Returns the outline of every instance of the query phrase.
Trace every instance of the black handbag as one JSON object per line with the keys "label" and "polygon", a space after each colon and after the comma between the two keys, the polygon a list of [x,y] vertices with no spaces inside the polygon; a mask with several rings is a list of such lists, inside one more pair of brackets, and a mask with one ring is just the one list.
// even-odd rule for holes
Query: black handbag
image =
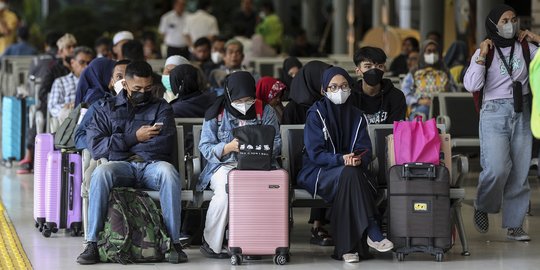
{"label": "black handbag", "polygon": [[276,130],[275,130],[274,126],[268,125],[248,125],[233,129],[233,135],[239,142],[239,152],[237,156],[238,164],[236,169],[243,170],[271,170],[272,166],[273,144]]}

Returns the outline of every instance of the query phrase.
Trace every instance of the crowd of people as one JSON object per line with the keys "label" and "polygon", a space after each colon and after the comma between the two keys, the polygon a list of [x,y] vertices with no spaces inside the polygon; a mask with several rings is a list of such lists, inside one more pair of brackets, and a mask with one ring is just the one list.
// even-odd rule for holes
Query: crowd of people
{"label": "crowd of people", "polygon": [[[474,53],[470,66],[466,67],[469,57],[466,45],[458,41],[443,55],[440,36],[434,33],[420,44],[413,36],[403,40],[403,52],[388,65],[391,75],[404,77],[400,90],[387,77],[387,56],[381,48],[361,47],[354,53],[355,75],[360,78],[357,82],[342,68],[320,61],[302,63],[294,54],[284,60],[281,78],[263,77],[246,67],[247,57],[257,57],[253,51],[266,51],[273,55],[281,51],[283,27],[272,6],[265,4],[257,16],[251,0],[243,0],[234,27],[239,35],[230,39],[221,38],[216,18],[209,13],[209,1],[199,1],[197,11],[191,15],[185,11],[185,0],[175,0],[172,10],[161,17],[159,30],[167,47],[166,60],[160,75],[144,60],[159,58],[154,35],[146,35],[141,43],[130,31],[120,31],[111,39],[99,38],[94,49],[77,45],[76,37],[68,33],[52,33],[48,35],[46,57],[32,68],[31,74],[41,78],[39,111],[44,115],[51,114],[51,132],[77,105],[89,108],[74,134],[77,149],[88,149],[93,160],[105,158],[110,162],[96,167],[92,175],[86,175],[89,199],[87,245],[77,260],[81,265],[99,262],[97,242],[107,211],[107,197],[114,186],[138,186],[160,191],[160,201],[166,226],[174,245],[168,260],[172,263],[188,261],[180,243],[180,196],[182,177],[170,162],[174,141],[174,118],[204,118],[200,145],[196,145],[207,162],[197,185],[197,190],[211,189],[214,193],[207,212],[201,252],[209,258],[228,258],[223,238],[228,221],[228,197],[225,186],[228,172],[236,167],[239,146],[231,131],[236,127],[258,123],[254,105],[257,99],[265,103],[262,122],[275,127],[274,156],[279,154],[281,142],[279,124],[305,124],[305,149],[298,184],[313,195],[318,195],[333,206],[329,209],[312,209],[310,220],[313,245],[335,246],[333,258],[351,263],[370,257],[368,246],[380,252],[390,251],[394,245],[382,234],[379,214],[368,188],[365,173],[371,160],[371,145],[366,126],[373,124],[389,124],[419,115],[428,118],[433,95],[442,92],[457,92],[459,82],[470,92],[481,92],[480,131],[482,172],[480,176],[473,223],[480,232],[488,232],[488,214],[503,210],[503,225],[510,240],[530,240],[522,226],[530,194],[527,180],[528,162],[531,152],[529,72],[526,66],[536,54],[540,35],[517,29],[516,13],[510,6],[500,5],[491,11],[485,22],[488,37]],[[34,53],[26,46],[27,32],[0,23],[0,51]],[[31,173],[35,133],[44,132],[43,126],[35,125],[28,135],[27,150],[18,173]],[[300,32],[298,46],[294,50],[298,56],[308,56],[314,50],[306,45],[305,38]],[[19,41],[7,49],[6,34],[17,31]],[[353,152],[358,149],[367,149],[369,153],[359,157]],[[0,0],[0,10],[4,10],[5,0]]]}

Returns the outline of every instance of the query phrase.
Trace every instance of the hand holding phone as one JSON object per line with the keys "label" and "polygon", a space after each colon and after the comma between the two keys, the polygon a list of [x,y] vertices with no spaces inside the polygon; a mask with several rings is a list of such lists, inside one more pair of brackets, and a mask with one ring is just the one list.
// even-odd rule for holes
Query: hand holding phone
{"label": "hand holding phone", "polygon": [[353,151],[355,159],[356,158],[360,158],[368,152],[368,149],[358,149]]}
{"label": "hand holding phone", "polygon": [[163,127],[163,122],[157,122],[152,126],[155,127],[156,127],[160,129]]}

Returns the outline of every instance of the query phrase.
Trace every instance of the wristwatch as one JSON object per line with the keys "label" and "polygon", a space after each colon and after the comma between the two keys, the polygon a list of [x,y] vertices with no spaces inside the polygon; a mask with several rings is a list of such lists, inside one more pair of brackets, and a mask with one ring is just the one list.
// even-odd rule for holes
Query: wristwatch
{"label": "wristwatch", "polygon": [[479,62],[485,63],[486,59],[484,56],[478,55],[475,60],[476,63],[479,64],[480,64]]}

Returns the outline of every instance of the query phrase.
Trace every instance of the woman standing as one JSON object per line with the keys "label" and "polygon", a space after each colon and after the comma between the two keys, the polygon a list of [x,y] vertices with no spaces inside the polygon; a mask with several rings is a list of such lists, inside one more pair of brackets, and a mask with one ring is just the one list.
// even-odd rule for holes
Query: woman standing
{"label": "woman standing", "polygon": [[[332,204],[330,216],[335,244],[333,258],[351,263],[359,261],[360,257],[364,258],[369,257],[366,244],[381,252],[390,251],[393,247],[393,243],[384,238],[376,221],[377,212],[370,186],[363,172],[371,160],[371,144],[367,130],[367,121],[360,110],[352,106],[352,102],[347,102],[351,92],[351,86],[354,82],[344,69],[337,67],[332,67],[323,72],[321,93],[326,97],[316,102],[308,111],[304,132],[305,151],[303,159],[303,167],[298,176],[298,184],[314,196],[319,195],[326,201]],[[363,240],[367,233],[367,241]]]}
{"label": "woman standing", "polygon": [[[532,141],[530,126],[530,105],[529,76],[527,64],[537,51],[537,46],[530,43],[522,45],[522,41],[540,42],[540,36],[527,31],[518,31],[516,12],[511,6],[500,5],[491,10],[485,21],[485,25],[488,38],[482,42],[472,58],[471,63],[464,77],[464,87],[471,92],[482,91],[483,101],[481,105],[479,133],[481,148],[481,162],[482,170],[479,179],[474,215],[474,223],[477,230],[485,234],[489,228],[488,213],[497,213],[503,208],[502,227],[507,229],[507,238],[512,240],[527,241],[531,239],[522,228],[530,197],[530,191],[527,179],[531,155]],[[524,59],[528,49],[531,58]]]}

